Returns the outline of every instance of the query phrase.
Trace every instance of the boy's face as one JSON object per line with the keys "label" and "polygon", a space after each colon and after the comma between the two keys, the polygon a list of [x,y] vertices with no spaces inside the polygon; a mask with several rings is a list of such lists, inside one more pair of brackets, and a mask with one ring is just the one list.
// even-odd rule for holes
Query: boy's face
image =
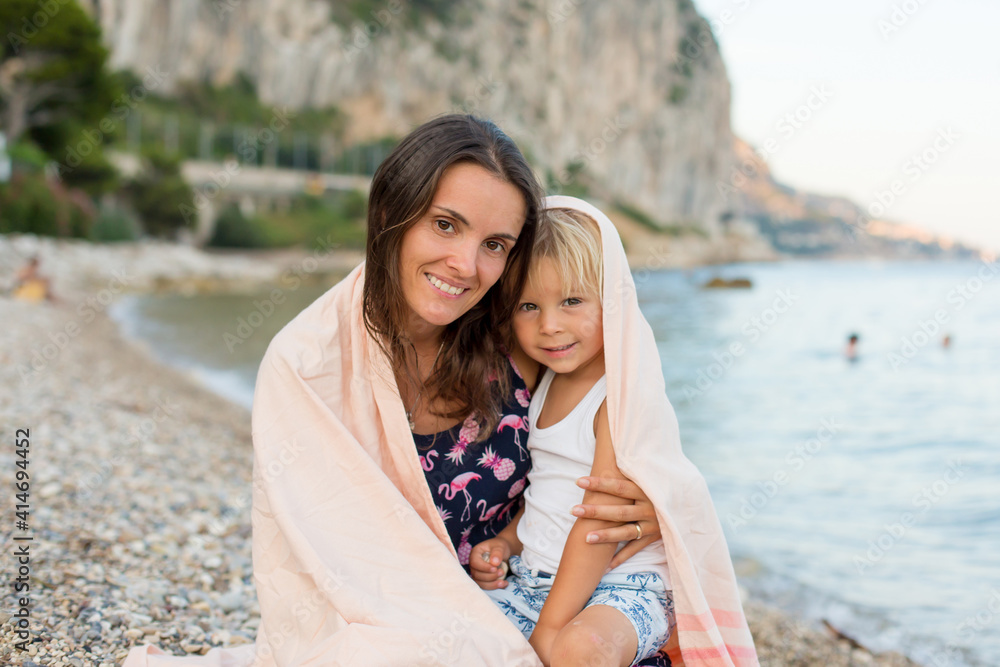
{"label": "boy's face", "polygon": [[520,345],[528,356],[560,374],[574,374],[581,377],[592,372],[599,376],[604,374],[602,307],[600,300],[594,294],[573,292],[565,287],[554,262],[546,257],[536,261],[537,279],[525,287],[513,319],[514,332]]}

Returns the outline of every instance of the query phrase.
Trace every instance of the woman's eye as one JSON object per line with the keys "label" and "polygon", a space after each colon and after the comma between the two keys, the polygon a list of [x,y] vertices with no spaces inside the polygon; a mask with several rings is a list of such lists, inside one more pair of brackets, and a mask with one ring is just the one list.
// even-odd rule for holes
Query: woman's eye
{"label": "woman's eye", "polygon": [[448,232],[453,231],[454,227],[453,223],[443,219],[439,219],[435,221],[436,226],[442,231]]}
{"label": "woman's eye", "polygon": [[501,252],[505,251],[506,247],[504,244],[498,241],[487,241],[485,244],[490,251],[497,252]]}

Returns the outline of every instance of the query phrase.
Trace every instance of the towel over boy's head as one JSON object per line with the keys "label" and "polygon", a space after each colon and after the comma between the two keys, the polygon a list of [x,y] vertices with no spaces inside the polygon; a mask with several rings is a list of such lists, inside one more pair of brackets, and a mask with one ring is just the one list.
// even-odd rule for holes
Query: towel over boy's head
{"label": "towel over boy's head", "polygon": [[[593,287],[588,279],[597,273],[603,308],[604,350],[608,392],[608,414],[613,445],[620,470],[642,488],[655,506],[670,570],[678,629],[665,649],[674,664],[713,666],[720,665],[748,666],[759,664],[741,604],[729,551],[703,476],[682,452],[676,415],[666,395],[664,377],[654,334],[639,308],[635,285],[618,232],[607,216],[594,206],[574,197],[550,196],[544,201],[545,217],[538,231],[532,264],[545,257],[569,263],[559,271],[562,279],[583,279],[582,288]],[[595,223],[603,252],[603,266],[594,267],[588,263],[586,224]],[[564,233],[572,225],[580,232],[574,237]],[[558,251],[552,250],[559,242],[565,245]],[[549,226],[563,227],[556,234]],[[538,275],[529,270],[529,280]],[[576,250],[565,253],[566,245]]]}

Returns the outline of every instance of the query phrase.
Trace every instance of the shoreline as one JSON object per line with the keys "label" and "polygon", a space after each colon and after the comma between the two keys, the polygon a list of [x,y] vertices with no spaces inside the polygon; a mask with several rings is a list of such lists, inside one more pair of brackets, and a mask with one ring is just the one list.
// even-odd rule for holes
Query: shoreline
{"label": "shoreline", "polygon": [[[127,259],[108,260],[97,273],[66,260],[52,274],[58,303],[31,304],[0,297],[0,318],[18,325],[0,332],[0,356],[4,375],[0,413],[6,423],[31,429],[31,532],[34,536],[31,567],[31,629],[34,642],[26,654],[16,650],[17,634],[8,622],[0,633],[0,658],[11,665],[117,665],[132,646],[152,643],[175,655],[253,642],[259,618],[250,557],[250,505],[251,443],[249,411],[211,392],[186,373],[157,361],[149,350],[123,334],[99,302],[110,271],[134,272],[130,293],[162,290],[165,283],[150,256],[130,266]],[[875,655],[744,595],[744,604],[762,665],[917,665],[894,652]],[[212,265],[212,274],[198,276],[198,265],[176,264],[164,275],[178,277],[173,285],[254,285],[259,278],[284,271],[227,260]],[[57,243],[41,250],[43,271],[65,258]],[[11,242],[0,236],[0,280],[8,277]],[[25,376],[24,371],[35,352],[42,353],[43,367]],[[7,595],[0,609],[14,612],[14,599]],[[76,334],[66,333],[69,322],[78,325]],[[11,480],[13,469],[0,472]]]}

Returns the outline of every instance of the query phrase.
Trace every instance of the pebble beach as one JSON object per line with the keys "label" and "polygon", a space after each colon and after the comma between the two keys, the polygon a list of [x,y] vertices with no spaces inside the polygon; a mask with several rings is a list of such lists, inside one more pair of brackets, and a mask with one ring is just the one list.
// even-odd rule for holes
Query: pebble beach
{"label": "pebble beach", "polygon": [[[252,578],[250,513],[251,459],[250,412],[206,390],[187,374],[159,363],[139,343],[124,338],[106,311],[119,294],[171,290],[239,289],[269,284],[288,271],[317,275],[350,269],[361,257],[341,251],[211,255],[189,247],[152,243],[101,246],[29,237],[0,237],[0,286],[7,285],[16,270],[33,254],[39,254],[42,270],[52,278],[56,302],[26,303],[0,295],[0,421],[9,444],[16,429],[28,429],[29,514],[27,531],[15,528],[13,508],[16,461],[12,446],[5,450],[0,478],[8,491],[0,563],[5,592],[0,601],[0,665],[119,666],[130,648],[151,642],[176,655],[253,642],[260,617]],[[762,665],[787,666],[824,665],[916,665],[897,653],[874,654],[847,639],[746,598],[744,602]],[[16,550],[26,543],[30,552],[28,639],[19,638],[15,615],[21,608],[11,588],[17,574]]]}

